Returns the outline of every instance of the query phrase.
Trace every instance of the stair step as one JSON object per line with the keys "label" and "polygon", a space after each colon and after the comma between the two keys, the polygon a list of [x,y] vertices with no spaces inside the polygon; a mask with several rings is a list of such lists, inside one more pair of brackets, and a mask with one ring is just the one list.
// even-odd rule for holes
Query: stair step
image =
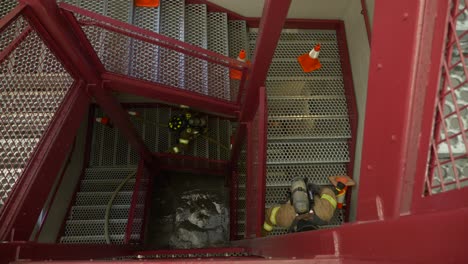
{"label": "stair step", "polygon": [[[82,192],[112,192],[120,185],[123,180],[121,179],[115,179],[113,180],[85,180],[81,181],[80,190]],[[121,191],[133,191],[135,185],[136,179],[134,178],[129,180],[128,180],[126,184],[122,187]]]}
{"label": "stair step", "polygon": [[347,141],[343,141],[335,140],[336,141],[313,142],[269,142],[267,146],[267,165],[276,164],[304,164],[327,163],[342,163],[349,162],[349,154]]}
{"label": "stair step", "polygon": [[[217,53],[227,56],[229,56],[228,37],[228,30],[227,13],[214,13],[208,13],[208,49]],[[231,100],[229,70],[224,66],[209,64],[209,74],[208,83],[209,95],[220,99]]]}
{"label": "stair step", "polygon": [[[328,41],[337,42],[336,31],[334,30],[314,30],[292,29],[284,29],[280,36],[279,43],[287,41],[302,41],[312,43],[312,44],[317,43],[324,43]],[[256,39],[258,35],[258,29],[250,29],[249,36],[251,41]]]}
{"label": "stair step", "polygon": [[306,73],[302,69],[296,58],[294,59],[273,59],[269,69],[268,78],[267,76],[268,81],[271,77],[276,77],[280,76],[282,77],[286,76],[291,77],[305,77],[307,78],[320,76],[321,77],[329,77],[336,76],[334,77],[342,76],[341,63],[339,59],[333,59],[323,58],[319,60],[322,66],[320,69],[315,71]]}
{"label": "stair step", "polygon": [[[101,220],[105,218],[105,211],[107,206],[103,205],[99,206],[73,206],[70,213],[69,220]],[[129,213],[130,205],[113,205],[110,211],[110,219],[122,219],[127,218]],[[136,205],[135,210],[135,215],[143,215],[144,207],[143,205]]]}
{"label": "stair step", "polygon": [[268,140],[284,140],[317,139],[349,138],[351,138],[349,119],[345,117],[339,118],[295,118],[273,119],[268,122]]}
{"label": "stair step", "polygon": [[[159,48],[158,46],[134,39],[132,45],[130,75],[134,77],[150,81],[157,81],[158,73]],[[134,25],[144,29],[159,33],[159,21],[160,13],[159,15],[160,8],[148,7],[135,7],[135,16],[133,20]]]}
{"label": "stair step", "polygon": [[[198,4],[185,5],[185,42],[206,49],[208,48],[208,33],[207,10],[206,5]],[[185,89],[199,93],[208,94],[208,62],[194,57],[187,56],[185,63]]]}
{"label": "stair step", "polygon": [[120,181],[124,179],[130,174],[136,172],[137,168],[135,167],[94,167],[90,168],[86,168],[85,175],[84,180],[118,180]]}
{"label": "stair step", "polygon": [[[69,244],[106,244],[105,236],[101,235],[103,236],[67,236],[61,237],[60,242],[60,243]],[[122,235],[112,235],[110,236],[111,244],[124,244],[125,234],[120,234]],[[132,234],[130,238],[131,240],[135,241],[140,239],[140,234]]]}
{"label": "stair step", "polygon": [[[185,5],[184,0],[167,0],[161,1],[160,22],[160,34],[182,41],[184,41],[184,28],[185,20],[184,22]],[[158,82],[171,86],[180,88],[184,88],[184,55],[180,53],[164,48],[160,48],[160,68]]]}
{"label": "stair step", "polygon": [[[104,230],[105,220],[66,220],[65,236],[95,236],[104,235]],[[125,234],[128,221],[126,217],[125,219],[109,219],[109,234],[114,235]],[[143,221],[140,219],[134,219],[133,222],[135,226],[141,226]],[[141,228],[133,228],[132,230],[133,234],[139,234]]]}
{"label": "stair step", "polygon": [[[296,58],[301,55],[310,52],[318,42],[302,41],[283,41],[279,42],[275,50],[274,59]],[[320,60],[327,58],[328,59],[339,59],[339,51],[338,47],[337,42],[333,41],[326,41],[324,42],[320,42],[321,46],[320,52],[319,56]],[[250,43],[250,50],[253,52],[255,49],[256,41],[252,40]]]}
{"label": "stair step", "polygon": [[318,77],[314,79],[288,80],[274,79],[270,78],[270,79],[266,81],[266,87],[268,95],[268,98],[272,97],[285,96],[305,96],[328,95],[345,95],[344,87],[342,77],[326,77],[322,78]]}
{"label": "stair step", "polygon": [[347,164],[343,163],[337,163],[335,164],[308,164],[286,165],[271,165],[267,166],[266,186],[269,187],[286,186],[290,186],[292,179],[298,176],[303,177],[307,177],[310,183],[314,183],[320,185],[327,185],[330,183],[328,179],[329,176],[339,175],[343,175],[347,173]]}
{"label": "stair step", "polygon": [[[106,205],[110,199],[113,192],[78,192],[76,198],[75,205],[80,206],[86,206],[93,205],[91,206],[100,205]],[[119,192],[114,200],[113,205],[127,205],[131,204],[131,200],[132,198],[133,192]],[[138,195],[137,204],[143,204],[145,198],[145,194],[141,193]]]}
{"label": "stair step", "polygon": [[348,115],[346,99],[344,96],[312,96],[310,97],[274,97],[268,99],[268,110],[269,120],[278,118],[283,119],[287,118],[310,117],[347,117]]}

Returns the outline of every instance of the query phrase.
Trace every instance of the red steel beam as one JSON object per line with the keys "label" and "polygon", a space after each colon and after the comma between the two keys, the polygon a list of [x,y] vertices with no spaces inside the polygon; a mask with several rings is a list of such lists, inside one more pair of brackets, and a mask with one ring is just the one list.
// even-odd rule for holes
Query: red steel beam
{"label": "red steel beam", "polygon": [[206,96],[193,92],[175,88],[151,82],[128,77],[113,73],[106,72],[102,74],[103,81],[105,79],[105,86],[115,91],[134,94],[160,101],[169,102],[173,104],[186,105],[198,110],[228,117],[235,117],[239,111],[239,106],[234,103],[228,101]]}
{"label": "red steel beam", "polygon": [[383,261],[394,263],[466,263],[466,245],[468,241],[466,234],[466,219],[468,219],[468,210],[466,206],[455,210],[416,215],[404,216],[397,219],[348,224],[336,229],[331,229],[297,233],[279,236],[272,236],[231,242],[235,246],[249,248],[250,253],[268,258],[291,258],[316,259],[322,256],[333,256],[344,259],[366,260],[372,263]]}
{"label": "red steel beam", "polygon": [[46,261],[53,259],[56,260],[82,260],[89,261],[96,258],[107,258],[130,255],[136,250],[132,246],[113,245],[89,245],[83,244],[79,245],[67,244],[52,244],[38,243],[26,241],[20,242],[0,243],[0,263],[8,263],[16,261],[24,262],[25,260]]}
{"label": "red steel beam", "polygon": [[[421,51],[427,51],[432,44],[432,39],[425,39],[420,36],[425,33],[423,25],[436,17],[433,9],[426,9],[426,4],[433,5],[440,1],[414,1],[399,0],[391,2],[379,1],[375,6],[373,45],[370,63],[366,110],[366,119],[362,152],[357,211],[357,221],[380,219],[395,218],[406,212],[404,208],[408,202],[405,196],[412,196],[414,188],[405,188],[405,185],[412,185],[414,181],[417,155],[427,156],[427,153],[418,153],[420,127],[425,93],[429,59],[429,54]],[[398,35],[398,42],[393,40]],[[424,113],[432,116],[433,113]]]}
{"label": "red steel beam", "polygon": [[260,91],[260,87],[264,86],[270,65],[285,21],[291,0],[276,1],[270,0],[265,0],[262,18],[260,24],[258,37],[256,43],[251,71],[249,75],[251,77],[247,87],[245,100],[241,115],[241,121],[245,122],[253,120],[259,104],[258,100]]}
{"label": "red steel beam", "polygon": [[90,99],[84,92],[83,84],[75,84],[71,88],[43,136],[28,164],[3,208],[0,218],[0,240],[28,240],[34,228],[38,218],[59,171],[67,156],[81,122],[90,103]]}

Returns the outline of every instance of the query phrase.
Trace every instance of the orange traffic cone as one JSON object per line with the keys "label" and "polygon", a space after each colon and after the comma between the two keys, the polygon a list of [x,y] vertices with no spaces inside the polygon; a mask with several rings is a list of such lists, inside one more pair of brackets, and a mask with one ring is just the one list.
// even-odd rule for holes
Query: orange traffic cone
{"label": "orange traffic cone", "polygon": [[109,118],[105,117],[98,117],[94,119],[96,120],[95,121],[101,124],[109,127],[113,127],[111,123]]}
{"label": "orange traffic cone", "polygon": [[135,6],[140,7],[158,7],[160,1],[158,0],[135,0]]}
{"label": "orange traffic cone", "polygon": [[[232,79],[241,80],[242,78],[242,72],[238,70],[232,69],[230,69],[230,78]],[[246,59],[246,53],[244,49],[242,49],[239,53],[237,60],[248,64],[249,66],[251,62]]]}
{"label": "orange traffic cone", "polygon": [[315,70],[321,69],[321,65],[318,59],[319,53],[321,48],[320,44],[317,44],[310,52],[302,55],[297,58],[299,63],[301,66],[304,72],[311,72]]}

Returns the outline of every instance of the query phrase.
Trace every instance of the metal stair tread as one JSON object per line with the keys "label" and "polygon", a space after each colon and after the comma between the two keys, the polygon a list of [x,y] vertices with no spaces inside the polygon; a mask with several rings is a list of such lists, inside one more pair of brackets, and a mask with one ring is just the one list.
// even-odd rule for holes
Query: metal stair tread
{"label": "metal stair tread", "polygon": [[[105,220],[67,220],[65,230],[65,236],[76,236],[99,235],[104,235]],[[128,222],[128,219],[109,219],[109,233],[112,235],[125,234]],[[142,219],[134,218],[133,221],[134,228],[132,228],[132,234],[139,234],[140,232],[143,221]]]}
{"label": "metal stair tread", "polygon": [[313,139],[329,139],[350,138],[351,135],[348,117],[334,118],[315,118],[305,117],[303,118],[269,118],[268,125],[268,140],[290,140]]}
{"label": "metal stair tread", "polygon": [[267,165],[276,164],[298,164],[331,163],[338,163],[349,162],[349,152],[346,140],[332,140],[334,141],[312,142],[268,142],[267,147]]}
{"label": "metal stair tread", "polygon": [[[284,29],[280,35],[279,42],[290,41],[308,41],[313,43],[316,42],[333,41],[337,41],[336,30],[317,30],[295,29]],[[258,35],[258,28],[251,28],[249,31],[249,36],[250,40],[255,40]]]}
{"label": "metal stair tread", "polygon": [[[97,220],[104,219],[107,205],[101,205],[95,206],[91,205],[87,206],[85,205],[83,206],[72,206],[68,219],[69,220]],[[111,207],[110,214],[111,219],[117,219],[123,217],[123,216],[128,217],[129,212],[131,205],[129,204],[122,205],[114,205]],[[144,210],[144,204],[137,204],[134,208],[137,213]]]}
{"label": "metal stair tread", "polygon": [[276,98],[268,98],[268,115],[272,117],[301,117],[324,116],[337,116],[348,117],[348,112],[346,98],[340,96],[333,98],[329,98],[325,97],[307,98],[300,99],[296,98],[292,99],[286,97]]}
{"label": "metal stair tread", "polygon": [[[297,62],[297,57],[303,54],[308,53],[314,48],[315,43],[309,42],[297,42],[279,42],[276,48],[273,60],[296,60]],[[320,54],[319,55],[320,61],[324,60],[339,59],[339,52],[337,44],[332,42],[320,42],[321,46]],[[256,42],[251,40],[250,45],[250,50],[255,51]]]}
{"label": "metal stair tread", "polygon": [[272,77],[276,77],[280,76],[282,77],[286,76],[291,77],[291,76],[300,77],[304,77],[308,78],[316,76],[328,77],[331,76],[342,76],[341,63],[339,59],[322,59],[320,60],[322,67],[318,70],[311,72],[306,73],[302,69],[300,65],[296,59],[274,59],[270,65],[268,76]]}
{"label": "metal stair tread", "polygon": [[[122,183],[122,179],[118,179],[98,180],[87,180],[85,179],[81,181],[80,186],[80,192],[86,192],[101,191],[99,192],[113,191]],[[132,191],[136,182],[135,178],[128,180],[124,186],[122,187],[121,191]],[[147,181],[142,179],[142,183]]]}
{"label": "metal stair tread", "polygon": [[279,79],[269,78],[266,82],[266,87],[268,98],[272,98],[278,96],[306,96],[329,95],[345,95],[343,81],[341,77],[325,78],[320,78],[306,79],[302,78],[295,80],[280,79],[282,77],[278,77]]}
{"label": "metal stair tread", "polygon": [[[87,236],[62,236],[60,239],[60,243],[74,244],[74,243],[78,244],[85,243],[91,244],[89,243],[96,244],[106,244],[105,236],[101,235],[97,235],[95,236],[89,235]],[[111,242],[119,244],[123,244],[125,238],[125,234],[122,234],[118,235],[110,235],[110,238]],[[131,240],[137,240],[141,237],[140,236],[139,234],[133,234],[130,236]]]}

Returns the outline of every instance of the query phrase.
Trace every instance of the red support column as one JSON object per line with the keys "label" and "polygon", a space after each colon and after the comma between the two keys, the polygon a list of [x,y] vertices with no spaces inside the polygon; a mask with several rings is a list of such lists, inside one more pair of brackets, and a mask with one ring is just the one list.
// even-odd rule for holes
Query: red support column
{"label": "red support column", "polygon": [[[408,212],[409,201],[414,191],[415,170],[418,156],[427,157],[427,151],[421,154],[420,147],[421,119],[424,114],[433,116],[433,112],[423,113],[424,100],[426,93],[431,51],[433,43],[431,26],[436,15],[443,15],[444,10],[437,10],[437,1],[414,1],[399,0],[391,2],[379,1],[375,6],[374,32],[372,42],[372,52],[370,64],[363,147],[362,152],[361,169],[357,210],[357,221],[394,218]],[[417,187],[416,192],[422,190]],[[398,35],[398,41],[394,40]]]}
{"label": "red support column", "polygon": [[262,17],[260,24],[258,37],[256,42],[256,46],[254,54],[253,62],[250,74],[251,78],[247,86],[244,108],[242,110],[241,117],[241,121],[251,121],[254,117],[259,105],[259,91],[260,87],[264,86],[265,82],[272,59],[285,21],[291,0],[276,1],[272,0],[265,0]]}

